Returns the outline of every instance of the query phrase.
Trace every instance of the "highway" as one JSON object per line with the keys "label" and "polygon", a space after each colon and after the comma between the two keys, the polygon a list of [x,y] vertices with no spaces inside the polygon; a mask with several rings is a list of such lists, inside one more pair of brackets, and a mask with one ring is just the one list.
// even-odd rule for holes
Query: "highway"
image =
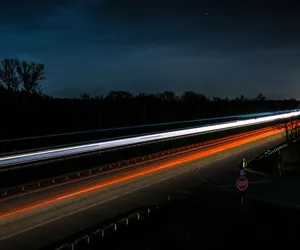
{"label": "highway", "polygon": [[242,158],[253,158],[265,150],[283,141],[284,137],[282,132],[272,130],[256,135],[251,135],[246,138],[239,139],[199,150],[195,152],[156,162],[147,164],[131,170],[118,172],[107,176],[100,175],[87,179],[50,188],[1,201],[0,210],[0,249],[38,249],[47,245],[52,242],[109,218],[138,206],[154,204],[165,199],[170,194],[182,191],[194,186],[200,185],[203,180],[200,175],[207,174],[214,177],[215,181],[235,183],[235,179],[237,175],[238,165],[242,162]]}
{"label": "highway", "polygon": [[273,121],[287,118],[300,115],[300,111],[294,111],[289,113],[249,119],[245,120],[239,120],[237,121],[198,127],[158,133],[147,135],[135,136],[135,137],[120,139],[103,142],[89,144],[78,146],[69,147],[58,149],[47,150],[16,155],[3,157],[0,157],[0,168],[14,165],[43,160],[47,160],[59,157],[64,157],[76,154],[108,149],[127,146],[129,145],[147,143],[160,140],[166,140],[171,138],[175,138],[198,134],[211,132],[242,127],[265,123]]}

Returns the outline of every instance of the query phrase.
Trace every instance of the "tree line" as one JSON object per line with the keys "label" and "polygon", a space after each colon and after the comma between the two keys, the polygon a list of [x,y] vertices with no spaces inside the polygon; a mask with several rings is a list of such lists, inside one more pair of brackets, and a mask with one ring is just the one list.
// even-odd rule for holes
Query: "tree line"
{"label": "tree line", "polygon": [[262,93],[254,98],[248,98],[243,95],[232,99],[217,97],[208,98],[204,94],[187,91],[178,96],[173,91],[166,91],[162,93],[152,94],[142,93],[134,94],[124,91],[111,91],[107,95],[91,96],[85,93],[75,98],[58,98],[43,94],[41,86],[42,82],[45,78],[44,65],[39,63],[20,61],[16,59],[4,59],[0,64],[0,109],[1,113],[0,132],[0,139],[15,138],[27,136],[69,132],[126,126],[168,122],[188,120],[249,113],[275,111],[280,110],[298,108],[300,103],[295,99],[283,100],[268,100]]}
{"label": "tree line", "polygon": [[9,92],[13,92],[24,91],[33,94],[41,94],[40,84],[39,81],[45,79],[44,70],[44,65],[42,64],[33,62],[29,63],[25,61],[20,62],[18,59],[4,59],[0,64],[0,83],[1,87]]}

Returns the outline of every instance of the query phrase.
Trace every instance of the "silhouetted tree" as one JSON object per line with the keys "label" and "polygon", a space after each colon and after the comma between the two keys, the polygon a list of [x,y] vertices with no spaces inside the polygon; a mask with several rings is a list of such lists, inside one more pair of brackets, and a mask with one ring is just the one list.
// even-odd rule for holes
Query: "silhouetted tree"
{"label": "silhouetted tree", "polygon": [[17,76],[16,71],[19,63],[17,59],[4,59],[0,64],[0,83],[2,83],[3,87],[7,89],[9,91],[18,91],[20,86],[20,81],[18,77]]}
{"label": "silhouetted tree", "polygon": [[137,97],[139,98],[143,98],[148,94],[141,92],[140,91]]}
{"label": "silhouetted tree", "polygon": [[128,99],[133,97],[131,93],[124,91],[111,91],[111,93],[110,91],[106,97],[106,99],[115,100],[121,100]]}
{"label": "silhouetted tree", "polygon": [[214,97],[216,96],[212,97],[212,101],[215,102],[219,102],[223,100],[219,97]]}
{"label": "silhouetted tree", "polygon": [[264,95],[260,93],[254,100],[257,101],[266,101],[267,99],[265,95],[264,97]]}
{"label": "silhouetted tree", "polygon": [[158,94],[159,98],[163,101],[176,101],[177,99],[177,97],[174,92],[170,91],[166,91],[160,94]]}
{"label": "silhouetted tree", "polygon": [[84,93],[80,95],[80,98],[84,100],[88,100],[92,98],[91,97],[89,94],[85,93]]}
{"label": "silhouetted tree", "polygon": [[243,102],[248,100],[247,99],[243,94],[242,94],[239,99],[241,99],[239,100]]}
{"label": "silhouetted tree", "polygon": [[180,99],[185,102],[194,102],[205,101],[209,100],[202,94],[200,94],[190,91],[188,91],[183,93]]}
{"label": "silhouetted tree", "polygon": [[44,65],[42,64],[31,62],[33,63],[28,63],[25,61],[21,62],[23,63],[18,63],[17,70],[21,83],[22,82],[23,86],[23,90],[24,90],[29,93],[34,94],[41,94],[41,87],[39,81],[40,81],[45,79],[44,72]]}
{"label": "silhouetted tree", "polygon": [[98,95],[100,96],[96,96],[95,99],[99,101],[104,99],[103,95]]}

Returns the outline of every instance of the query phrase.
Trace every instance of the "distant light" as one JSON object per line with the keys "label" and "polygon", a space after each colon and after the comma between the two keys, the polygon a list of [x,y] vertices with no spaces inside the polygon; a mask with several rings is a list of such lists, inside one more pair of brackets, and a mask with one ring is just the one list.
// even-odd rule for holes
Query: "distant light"
{"label": "distant light", "polygon": [[208,12],[206,12],[206,16],[208,16]]}

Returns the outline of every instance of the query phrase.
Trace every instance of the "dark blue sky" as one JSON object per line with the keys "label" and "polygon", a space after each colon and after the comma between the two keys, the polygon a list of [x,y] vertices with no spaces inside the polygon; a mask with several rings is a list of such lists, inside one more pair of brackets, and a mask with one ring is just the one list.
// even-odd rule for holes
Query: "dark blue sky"
{"label": "dark blue sky", "polygon": [[215,95],[232,97],[242,94],[253,96],[261,92],[272,98],[300,98],[299,70],[300,66],[300,22],[299,7],[291,1],[265,1],[197,0],[59,0],[11,0],[4,4],[1,0],[0,31],[0,57],[15,57],[26,60],[40,62],[45,64],[47,79],[43,84],[44,92],[56,96],[77,96],[84,91],[92,95],[99,95],[113,89],[125,90],[132,92],[155,92],[167,90],[178,92],[189,90],[200,92],[209,96]]}

